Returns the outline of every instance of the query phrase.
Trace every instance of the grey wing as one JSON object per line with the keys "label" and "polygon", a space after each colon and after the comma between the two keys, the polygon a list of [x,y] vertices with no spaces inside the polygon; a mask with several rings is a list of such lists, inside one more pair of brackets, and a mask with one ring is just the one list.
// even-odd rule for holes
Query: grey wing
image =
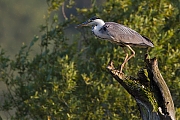
{"label": "grey wing", "polygon": [[154,46],[152,42],[147,38],[140,35],[140,34],[133,30],[123,25],[113,22],[106,22],[106,24],[105,25],[107,34],[111,37],[112,41],[113,42],[121,44],[125,44],[137,46],[148,47],[148,46],[152,47]]}

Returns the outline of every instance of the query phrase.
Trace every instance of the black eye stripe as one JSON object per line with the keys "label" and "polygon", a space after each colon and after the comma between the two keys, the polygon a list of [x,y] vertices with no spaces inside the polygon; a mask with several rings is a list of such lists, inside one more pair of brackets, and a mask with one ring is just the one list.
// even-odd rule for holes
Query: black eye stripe
{"label": "black eye stripe", "polygon": [[95,16],[89,19],[91,21],[98,19],[101,19]]}

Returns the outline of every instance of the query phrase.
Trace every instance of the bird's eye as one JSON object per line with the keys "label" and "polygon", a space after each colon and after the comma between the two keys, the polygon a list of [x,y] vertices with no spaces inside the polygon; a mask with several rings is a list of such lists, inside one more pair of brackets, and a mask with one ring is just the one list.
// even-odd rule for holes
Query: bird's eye
{"label": "bird's eye", "polygon": [[89,19],[88,22],[92,22],[93,21]]}

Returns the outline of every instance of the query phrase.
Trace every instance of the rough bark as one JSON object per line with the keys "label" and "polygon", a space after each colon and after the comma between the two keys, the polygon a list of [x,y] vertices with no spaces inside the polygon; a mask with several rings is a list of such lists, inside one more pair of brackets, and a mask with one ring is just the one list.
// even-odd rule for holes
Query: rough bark
{"label": "rough bark", "polygon": [[110,72],[113,77],[134,97],[136,101],[139,108],[140,113],[143,120],[175,120],[175,115],[174,104],[169,90],[160,72],[158,67],[158,63],[156,58],[150,59],[148,59],[146,54],[145,58],[146,68],[141,70],[137,73],[137,78],[135,78],[128,76],[123,75],[125,74],[120,74],[118,69],[117,69],[113,66],[113,62],[110,62],[107,68]]}

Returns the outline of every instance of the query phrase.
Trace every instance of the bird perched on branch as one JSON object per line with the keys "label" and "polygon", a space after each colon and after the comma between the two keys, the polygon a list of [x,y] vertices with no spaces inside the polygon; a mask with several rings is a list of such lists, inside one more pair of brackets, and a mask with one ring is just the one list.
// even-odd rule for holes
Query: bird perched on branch
{"label": "bird perched on branch", "polygon": [[[146,37],[139,34],[139,33],[132,29],[120,24],[113,22],[105,22],[101,19],[97,17],[92,17],[85,22],[79,25],[78,26],[78,27],[85,26],[92,26],[92,31],[94,35],[102,39],[106,39],[111,42],[116,44],[122,47],[126,54],[126,56],[123,63],[122,64],[120,69],[120,73],[122,73],[123,68],[126,63],[133,57],[135,56],[135,52],[131,47],[131,46],[140,47],[154,47],[153,43]],[[124,47],[130,48],[129,49],[132,53],[129,57],[128,53],[125,51]]]}

